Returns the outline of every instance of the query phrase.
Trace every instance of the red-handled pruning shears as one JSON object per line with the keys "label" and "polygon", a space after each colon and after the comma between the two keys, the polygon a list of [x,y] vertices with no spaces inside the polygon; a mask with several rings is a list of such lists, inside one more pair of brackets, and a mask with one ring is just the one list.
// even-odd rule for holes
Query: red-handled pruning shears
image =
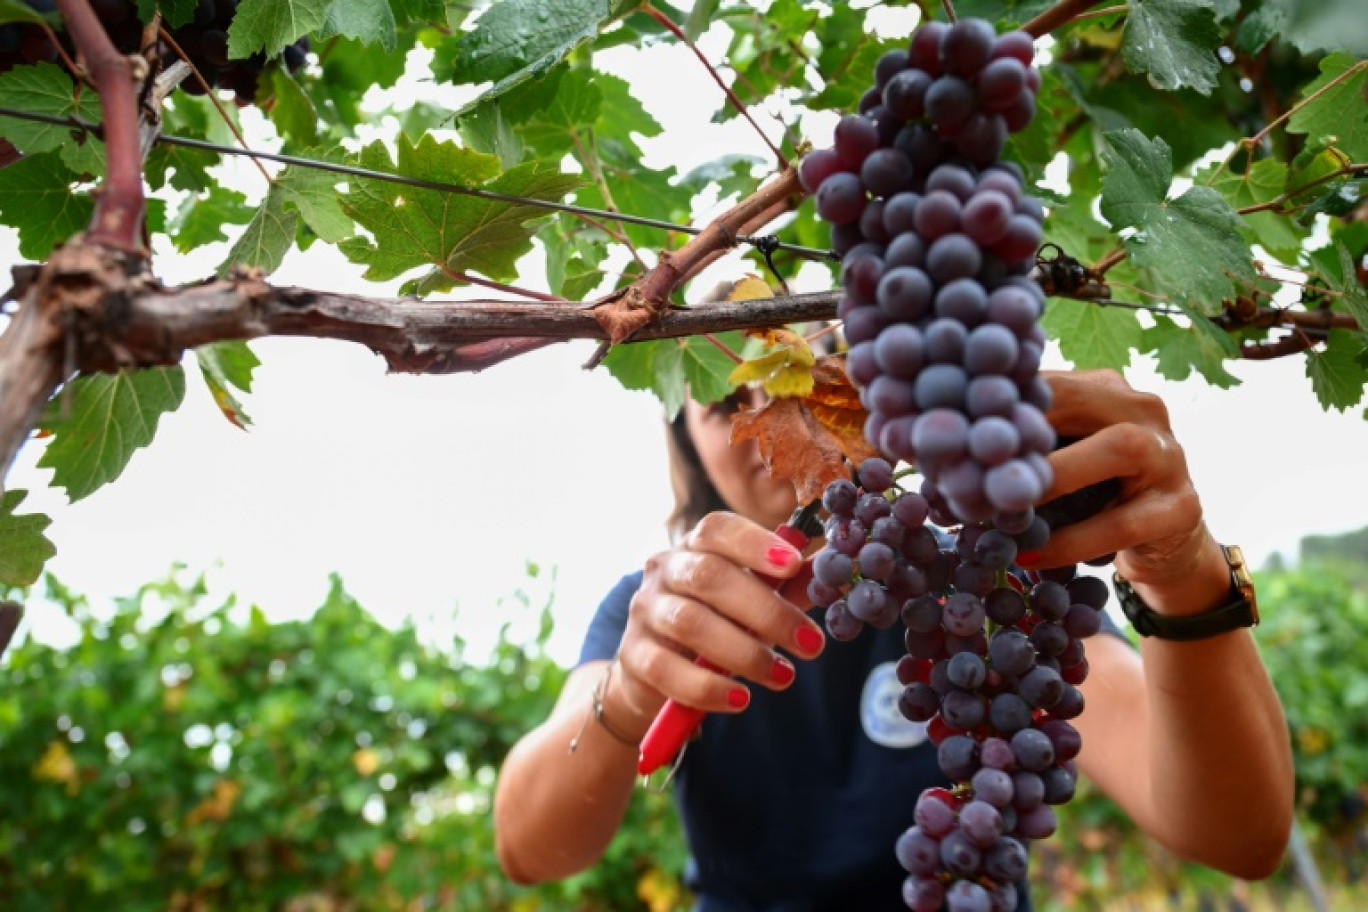
{"label": "red-handled pruning shears", "polygon": [[[648,776],[674,758],[678,756],[705,716],[705,711],[690,707],[671,699],[663,706],[642,741],[638,763],[638,774]],[[819,500],[797,509],[787,522],[781,524],[774,533],[801,551],[821,529],[817,514],[820,509]],[[700,656],[695,659],[695,664],[708,670],[726,674],[724,670]],[[756,574],[776,590],[783,581],[763,574]]]}

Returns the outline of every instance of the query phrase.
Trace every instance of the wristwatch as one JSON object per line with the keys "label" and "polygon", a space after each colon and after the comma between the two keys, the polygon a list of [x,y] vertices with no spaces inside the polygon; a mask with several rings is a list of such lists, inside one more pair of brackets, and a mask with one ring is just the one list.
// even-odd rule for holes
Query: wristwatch
{"label": "wristwatch", "polygon": [[1138,634],[1167,640],[1184,641],[1200,640],[1240,628],[1256,626],[1259,622],[1255,590],[1242,552],[1238,546],[1220,545],[1230,570],[1231,585],[1229,600],[1220,606],[1199,614],[1183,616],[1167,616],[1157,612],[1143,602],[1130,583],[1118,573],[1113,573],[1113,584],[1122,610]]}

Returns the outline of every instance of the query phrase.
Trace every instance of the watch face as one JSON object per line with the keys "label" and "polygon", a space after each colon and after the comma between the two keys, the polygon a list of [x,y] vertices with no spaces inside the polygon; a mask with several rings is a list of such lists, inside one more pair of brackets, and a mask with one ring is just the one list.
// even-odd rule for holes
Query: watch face
{"label": "watch face", "polygon": [[1259,621],[1255,587],[1242,551],[1238,546],[1222,546],[1231,569],[1233,587],[1248,604],[1253,625],[1257,625]]}

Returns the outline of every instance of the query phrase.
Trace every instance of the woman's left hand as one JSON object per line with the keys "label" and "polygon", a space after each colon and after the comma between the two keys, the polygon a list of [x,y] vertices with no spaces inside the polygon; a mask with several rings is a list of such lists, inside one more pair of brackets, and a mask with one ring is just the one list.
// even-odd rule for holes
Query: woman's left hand
{"label": "woman's left hand", "polygon": [[1055,394],[1048,418],[1061,436],[1083,438],[1050,454],[1055,479],[1043,498],[1045,502],[1113,477],[1121,481],[1121,493],[1112,505],[1093,517],[1052,532],[1048,545],[1020,562],[1029,569],[1077,563],[1115,551],[1115,568],[1135,585],[1160,586],[1181,580],[1219,550],[1205,527],[1201,503],[1189,474],[1184,453],[1171,428],[1166,407],[1160,397],[1135,390],[1114,371],[1044,372]]}

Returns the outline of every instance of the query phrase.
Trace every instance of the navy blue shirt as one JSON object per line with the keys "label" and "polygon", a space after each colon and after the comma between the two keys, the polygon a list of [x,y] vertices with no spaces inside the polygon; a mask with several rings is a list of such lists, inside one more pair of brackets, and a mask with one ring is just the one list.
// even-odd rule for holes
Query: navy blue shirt
{"label": "navy blue shirt", "polygon": [[[899,712],[895,664],[905,652],[901,623],[884,630],[868,627],[852,642],[830,642],[818,659],[797,662],[797,680],[782,693],[752,686],[752,703],[744,713],[707,715],[699,738],[689,743],[675,781],[675,796],[692,856],[684,879],[698,898],[697,912],[906,912],[900,889],[906,875],[892,851],[898,836],[912,824],[916,800],[924,789],[951,784],[940,770],[924,724],[910,722]],[[623,578],[602,602],[586,633],[579,662],[613,658],[626,625],[630,601],[643,580],[640,570]],[[1018,912],[1029,912],[1031,905],[1022,883]]]}

